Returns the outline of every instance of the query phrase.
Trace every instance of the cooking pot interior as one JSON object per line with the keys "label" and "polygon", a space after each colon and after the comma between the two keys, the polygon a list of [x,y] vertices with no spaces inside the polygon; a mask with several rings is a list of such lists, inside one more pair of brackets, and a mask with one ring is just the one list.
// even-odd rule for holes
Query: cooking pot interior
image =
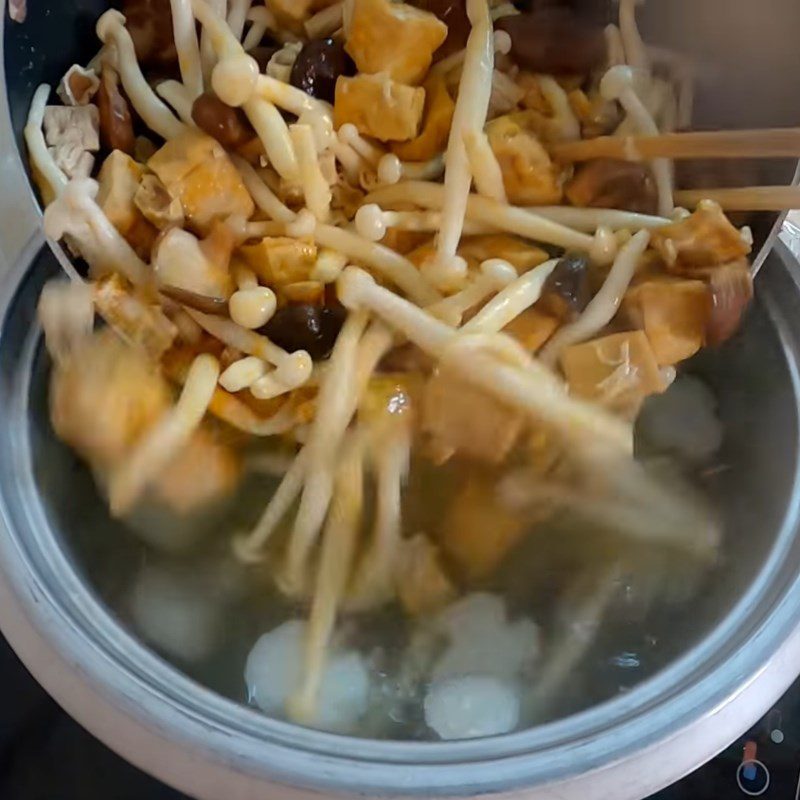
{"label": "cooking pot interior", "polygon": [[[689,608],[664,606],[641,620],[633,616],[608,630],[594,648],[577,679],[582,684],[577,703],[562,710],[566,713],[609,698],[609,691],[631,687],[687,651],[723,619],[754,580],[767,559],[789,508],[795,479],[798,431],[796,379],[776,322],[770,291],[765,291],[751,312],[743,332],[721,350],[695,359],[686,370],[703,378],[716,394],[725,431],[724,449],[702,482],[722,511],[725,533],[721,556]],[[117,610],[124,625],[128,625],[124,599],[140,567],[158,557],[126,525],[110,518],[89,471],[53,434],[48,415],[47,386],[50,362],[42,346],[21,347],[21,343],[38,334],[33,330],[37,297],[43,283],[59,271],[50,253],[43,250],[33,263],[13,302],[0,343],[0,360],[6,388],[26,380],[28,419],[13,421],[27,428],[38,499],[61,547],[67,550],[73,567],[109,607]],[[178,661],[178,666],[194,678],[235,699],[244,700],[241,672],[247,648],[284,610],[267,591],[262,596],[246,595],[227,608],[225,658],[196,665]],[[768,262],[760,281],[768,285],[780,278],[781,268]],[[230,517],[207,522],[224,530],[236,525]],[[679,563],[672,579],[678,586],[687,578]],[[32,363],[20,362],[20,352],[29,354]]]}
{"label": "cooking pot interior", "polygon": [[[645,621],[631,619],[613,633],[613,647],[598,643],[587,662],[580,705],[564,708],[565,713],[608,698],[610,690],[625,689],[651,675],[699,642],[730,610],[758,574],[772,548],[790,504],[796,469],[798,428],[796,376],[774,297],[796,290],[779,265],[770,265],[759,279],[763,289],[742,333],[720,350],[706,353],[686,366],[686,371],[701,376],[716,393],[726,436],[718,464],[702,479],[721,509],[725,530],[722,554],[690,608],[654,610]],[[697,75],[696,121],[699,128],[793,125],[800,117],[800,52],[783,32],[800,30],[800,6],[793,0],[772,0],[768,13],[746,0],[673,0],[669,3],[651,1],[641,13],[646,41],[684,54]],[[38,492],[48,520],[76,570],[127,625],[124,597],[137,570],[152,557],[152,550],[125,525],[110,518],[88,470],[55,438],[47,416],[48,358],[41,347],[31,349],[32,365],[20,361],[21,344],[32,335],[38,291],[59,269],[47,249],[37,254],[11,305],[0,343],[1,393],[27,377],[28,417],[18,423],[26,426]],[[90,0],[68,3],[30,1],[25,24],[6,21],[4,37],[6,81],[13,128],[19,140],[33,91],[43,80],[54,85],[73,61],[86,62],[97,48],[93,24],[107,4]],[[241,668],[249,644],[284,612],[267,589],[263,594],[236,597],[227,613],[225,657],[196,666],[178,661],[178,666],[193,677],[234,698],[243,700]],[[791,182],[795,164],[779,161],[750,165],[697,165],[681,173],[684,186]],[[761,214],[753,219],[757,248],[764,244],[777,216]],[[249,511],[233,508],[223,524],[228,530],[247,523]],[[603,17],[610,13],[606,3],[578,3],[588,12]],[[626,654],[635,656],[637,669],[627,673]],[[209,527],[222,526],[222,516],[204,521]],[[678,566],[675,581],[683,579]]]}

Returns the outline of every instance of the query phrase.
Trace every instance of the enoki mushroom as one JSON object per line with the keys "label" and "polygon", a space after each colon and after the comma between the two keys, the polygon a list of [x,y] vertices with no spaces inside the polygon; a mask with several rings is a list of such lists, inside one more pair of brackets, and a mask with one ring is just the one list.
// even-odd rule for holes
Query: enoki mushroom
{"label": "enoki mushroom", "polygon": [[442,227],[438,234],[435,259],[428,265],[428,277],[439,289],[457,286],[466,277],[466,263],[456,255],[470,190],[471,174],[464,139],[469,131],[481,132],[484,126],[491,92],[491,80],[494,61],[492,26],[488,5],[482,0],[467,0],[467,11],[472,27],[468,38],[458,97],[451,126],[445,160],[446,167],[441,207],[443,215]]}
{"label": "enoki mushroom", "polygon": [[212,399],[219,374],[219,364],[213,356],[204,354],[197,357],[190,368],[178,402],[157,424],[147,432],[121,466],[112,474],[109,486],[109,500],[112,514],[123,515],[132,508],[142,493],[186,444],[194,431],[199,427]]}
{"label": "enoki mushroom", "polygon": [[612,320],[634,275],[640,257],[644,254],[650,239],[649,231],[643,230],[637,233],[620,251],[602,287],[576,321],[561,328],[547,344],[540,354],[541,360],[546,364],[553,366],[565,347],[588,340]]}

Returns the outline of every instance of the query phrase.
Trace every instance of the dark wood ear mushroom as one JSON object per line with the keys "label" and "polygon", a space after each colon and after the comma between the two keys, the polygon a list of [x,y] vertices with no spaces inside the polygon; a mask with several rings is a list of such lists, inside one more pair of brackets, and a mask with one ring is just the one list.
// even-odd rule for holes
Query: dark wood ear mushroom
{"label": "dark wood ear mushroom", "polygon": [[321,100],[334,103],[336,79],[341,75],[353,75],[355,71],[354,63],[345,51],[343,42],[329,38],[313,40],[304,45],[297,57],[291,70],[290,83],[308,94]]}

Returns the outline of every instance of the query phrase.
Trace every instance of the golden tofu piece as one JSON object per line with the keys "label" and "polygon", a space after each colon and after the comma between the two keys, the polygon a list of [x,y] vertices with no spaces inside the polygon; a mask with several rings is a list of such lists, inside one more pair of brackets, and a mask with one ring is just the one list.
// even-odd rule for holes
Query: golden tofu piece
{"label": "golden tofu piece", "polygon": [[374,442],[380,448],[385,447],[391,439],[393,432],[409,430],[421,388],[421,379],[416,375],[388,372],[375,375],[371,378],[359,404],[359,420],[367,426],[371,432]]}
{"label": "golden tofu piece", "polygon": [[115,227],[141,258],[149,261],[151,250],[158,233],[140,212],[134,200],[143,172],[143,167],[122,151],[114,150],[105,160],[98,176],[99,188],[97,198],[97,203]]}
{"label": "golden tofu piece", "polygon": [[422,129],[416,137],[407,142],[391,144],[391,149],[400,159],[408,161],[426,161],[445,151],[449,136],[455,104],[447,89],[444,77],[437,73],[429,77],[424,86],[426,92],[424,105]]}
{"label": "golden tofu piece", "polygon": [[418,248],[430,239],[430,234],[425,232],[405,230],[394,227],[389,227],[380,243],[384,246],[389,248],[401,254],[406,254]]}
{"label": "golden tofu piece", "polygon": [[137,345],[154,361],[158,361],[173,344],[178,334],[177,329],[164,313],[160,304],[153,304],[146,302],[130,290],[118,273],[98,280],[94,285],[93,298],[95,307],[99,315],[119,333],[123,334],[131,343]]}
{"label": "golden tofu piece", "polygon": [[534,308],[530,308],[523,312],[513,320],[504,328],[504,332],[512,336],[530,353],[536,353],[548,341],[560,324],[556,317],[546,314]]}
{"label": "golden tofu piece", "polygon": [[427,382],[422,396],[422,429],[430,438],[436,452],[440,453],[443,460],[447,460],[447,455],[458,453],[477,460],[493,464],[502,462],[515,444],[523,426],[524,417],[519,411],[497,401],[490,395],[440,368]]}
{"label": "golden tofu piece", "polygon": [[437,540],[445,553],[467,580],[479,580],[491,575],[526,532],[526,520],[524,516],[510,510],[501,503],[496,494],[494,482],[483,476],[471,475],[454,498],[446,512],[437,536]]}
{"label": "golden tofu piece", "polygon": [[561,357],[561,364],[571,392],[578,397],[598,402],[609,408],[627,413],[637,410],[644,398],[649,395],[663,392],[666,387],[650,342],[642,330],[615,334],[566,348]]}
{"label": "golden tofu piece", "polygon": [[464,237],[459,246],[457,253],[469,261],[473,261],[479,264],[487,259],[497,258],[505,260],[517,269],[519,273],[524,273],[548,260],[550,256],[542,248],[532,245],[520,238],[506,234],[489,234]]}
{"label": "golden tofu piece", "polygon": [[359,71],[363,73],[384,73],[400,83],[416,84],[423,80],[430,67],[434,51],[445,41],[448,31],[447,26],[432,13],[418,9],[404,3],[387,0],[351,0],[349,24],[345,26],[346,36],[345,49],[353,59]]}
{"label": "golden tofu piece", "polygon": [[516,83],[524,92],[521,103],[524,108],[535,111],[544,116],[552,116],[552,107],[543,92],[537,76],[533,73],[525,71],[521,71],[516,78]]}
{"label": "golden tofu piece", "polygon": [[325,285],[318,281],[308,280],[287,284],[282,289],[282,295],[289,304],[305,304],[321,306],[324,305],[325,297]]}
{"label": "golden tofu piece", "polygon": [[256,273],[263,283],[272,286],[283,286],[309,280],[316,261],[317,251],[316,244],[287,237],[265,237],[254,244],[240,246],[238,253]]}
{"label": "golden tofu piece", "polygon": [[436,251],[436,247],[435,242],[433,240],[421,245],[405,255],[418,269],[421,268],[424,263],[435,255]]}
{"label": "golden tofu piece", "polygon": [[222,263],[213,260],[206,252],[204,246],[208,240],[201,242],[192,234],[180,228],[172,228],[161,235],[153,251],[152,268],[160,285],[194,293],[209,298],[227,299],[232,294],[234,287],[227,260]]}
{"label": "golden tofu piece", "polygon": [[[521,273],[525,272],[545,262],[550,257],[544,250],[512,235],[504,234],[486,234],[463,237],[458,247],[458,255],[466,259],[471,268],[477,268],[483,261],[494,258],[499,258],[507,261]],[[435,243],[430,241],[407,253],[407,258],[419,268],[428,260],[435,255]]]}
{"label": "golden tofu piece", "polygon": [[119,463],[147,430],[168,410],[171,402],[170,389],[157,368],[139,349],[129,346],[110,328],[106,327],[93,333],[65,359],[56,363],[51,378],[50,411],[53,428],[59,437],[97,470],[104,472]]}
{"label": "golden tofu piece", "polygon": [[639,284],[630,290],[624,298],[623,309],[637,326],[643,329],[651,345],[659,365],[674,365],[696,354],[704,344],[711,310],[711,298],[706,284],[702,281],[673,279],[649,280]]}
{"label": "golden tofu piece", "polygon": [[296,33],[304,34],[303,22],[310,17],[315,5],[314,0],[270,0],[268,7],[275,17],[279,25],[288,28]]}
{"label": "golden tofu piece", "polygon": [[686,276],[697,275],[699,270],[736,261],[747,256],[751,250],[751,245],[745,241],[740,232],[727,218],[719,205],[711,201],[703,201],[694,213],[685,219],[654,231],[651,244],[663,258],[669,271]]}
{"label": "golden tofu piece", "polygon": [[225,219],[233,215],[249,218],[254,212],[254,203],[243,183],[238,172],[226,155],[205,162],[194,169],[173,190],[180,200],[187,222],[202,232],[208,231],[215,220]]}
{"label": "golden tofu piece", "polygon": [[209,229],[213,220],[226,218],[234,215],[249,218],[255,210],[255,206],[236,169],[222,146],[209,136],[195,132],[190,132],[169,141],[151,157],[147,165],[159,178],[171,196],[179,200],[183,209],[187,223],[203,233]]}
{"label": "golden tofu piece", "polygon": [[184,222],[184,213],[180,201],[170,195],[166,188],[156,175],[148,174],[143,176],[134,196],[134,202],[141,213],[150,223],[160,230],[175,226],[182,227]]}
{"label": "golden tofu piece", "polygon": [[598,92],[590,98],[583,90],[579,88],[569,92],[568,97],[570,107],[580,123],[583,138],[592,138],[611,134],[620,122],[620,116],[617,103],[605,100]]}
{"label": "golden tofu piece", "polygon": [[510,203],[521,205],[552,205],[560,203],[562,198],[562,180],[559,168],[555,166],[534,132],[526,127],[526,112],[505,115],[491,121],[486,127],[486,133],[491,147],[502,171],[504,185]]}
{"label": "golden tofu piece", "polygon": [[134,197],[138,188],[143,172],[142,166],[120,150],[113,150],[103,163],[98,176],[99,187],[96,201],[115,228],[124,236],[134,225],[141,215],[134,202]]}
{"label": "golden tofu piece", "polygon": [[186,133],[168,141],[151,156],[147,163],[147,167],[158,176],[164,185],[168,187],[181,181],[196,167],[208,160],[216,157],[225,150],[215,139],[197,131],[187,131]]}
{"label": "golden tofu piece", "polygon": [[232,449],[216,441],[208,431],[200,429],[192,437],[189,442],[161,473],[154,487],[159,499],[179,514],[188,514],[232,494],[242,474],[241,462]]}
{"label": "golden tofu piece", "polygon": [[418,133],[424,106],[425,92],[423,88],[407,86],[392,80],[384,75],[362,75],[352,77],[339,76],[336,85],[334,111],[334,124],[337,129],[345,123],[353,123],[360,133],[371,136],[382,141],[406,141],[414,138]]}
{"label": "golden tofu piece", "polygon": [[419,534],[410,539],[401,542],[397,556],[395,580],[399,599],[407,612],[413,616],[435,612],[453,600],[457,594],[455,587],[443,569],[439,555],[438,548],[423,535]]}

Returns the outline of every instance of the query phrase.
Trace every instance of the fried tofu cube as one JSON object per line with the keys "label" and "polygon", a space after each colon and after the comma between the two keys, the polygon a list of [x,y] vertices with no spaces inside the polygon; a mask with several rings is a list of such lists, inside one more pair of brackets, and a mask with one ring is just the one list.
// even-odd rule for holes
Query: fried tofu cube
{"label": "fried tofu cube", "polygon": [[100,146],[99,129],[99,112],[96,105],[85,105],[67,106],[55,105],[46,107],[43,116],[43,130],[46,142],[49,147],[57,148],[67,144],[72,144],[84,151],[97,152]]}
{"label": "fried tofu cube", "polygon": [[433,14],[403,3],[386,0],[353,0],[348,23],[345,27],[346,36],[345,49],[353,59],[359,71],[363,73],[385,73],[400,83],[417,84],[424,78],[430,67],[434,52],[446,39],[448,31],[447,25],[442,22]]}
{"label": "fried tofu cube", "polygon": [[98,176],[99,185],[97,203],[115,227],[141,257],[149,260],[149,255],[157,233],[137,208],[134,200],[143,172],[143,167],[122,151],[115,150],[105,159]]}
{"label": "fried tofu cube", "polygon": [[549,205],[561,203],[562,195],[562,182],[560,172],[532,130],[525,127],[525,112],[503,116],[491,121],[486,127],[486,134],[502,172],[504,186],[510,203],[522,205]]}
{"label": "fried tofu cube", "polygon": [[206,297],[227,299],[232,293],[234,288],[231,276],[226,263],[218,263],[207,255],[201,242],[189,232],[179,228],[172,228],[160,237],[153,254],[152,266],[159,283]]}
{"label": "fried tofu cube", "polygon": [[659,365],[674,365],[696,354],[704,344],[711,310],[710,294],[704,282],[694,280],[663,279],[645,281],[632,288],[625,296],[623,309],[634,323],[644,330]]}
{"label": "fried tofu cube", "polygon": [[425,101],[425,89],[401,84],[383,75],[359,75],[354,77],[340,76],[337,80],[335,93],[334,122],[336,129],[346,123],[353,123],[359,132],[382,141],[406,141],[414,138],[418,133]]}
{"label": "fried tofu cube", "polygon": [[440,368],[428,381],[425,387],[422,400],[422,429],[431,439],[435,450],[443,455],[459,453],[470,458],[492,464],[501,463],[515,444],[523,427],[524,417],[519,411],[497,401],[492,396]]}
{"label": "fried tofu cube", "polygon": [[437,611],[454,599],[457,593],[453,584],[443,569],[437,547],[421,534],[401,542],[396,563],[395,581],[397,586],[397,594],[406,611],[413,616]]}
{"label": "fried tofu cube", "polygon": [[418,269],[427,261],[436,255],[436,246],[433,240],[419,246],[405,255]]}
{"label": "fried tofu cube", "polygon": [[141,213],[150,223],[160,230],[175,226],[182,228],[184,220],[183,207],[177,198],[172,197],[162,182],[153,174],[147,174],[142,177],[134,196],[134,202]]}
{"label": "fried tofu cube", "polygon": [[513,320],[504,328],[504,332],[510,335],[520,343],[529,353],[536,353],[548,341],[560,324],[556,317],[546,314],[534,308],[530,308],[523,312]]}
{"label": "fried tofu cube", "polygon": [[253,214],[255,208],[253,201],[244,185],[238,172],[226,155],[204,162],[189,173],[180,183],[175,191],[181,202],[187,222],[199,230],[205,232],[211,228],[214,221],[224,219],[235,215],[248,218]]}
{"label": "fried tofu cube", "polygon": [[544,116],[552,116],[553,112],[552,107],[542,91],[541,85],[536,75],[533,73],[525,71],[520,71],[516,80],[517,85],[521,88],[524,93],[521,103],[524,108],[535,111]]}
{"label": "fried tofu cube", "polygon": [[454,102],[449,93],[443,76],[436,74],[429,77],[424,86],[426,92],[421,130],[416,137],[407,142],[391,144],[391,149],[400,159],[408,161],[426,161],[441,153],[446,149],[455,106]]}
{"label": "fried tofu cube", "polygon": [[381,241],[382,245],[391,249],[401,254],[406,254],[420,247],[430,239],[430,234],[425,232],[405,230],[397,227],[388,227],[384,237]]}
{"label": "fried tofu cube", "polygon": [[151,156],[147,163],[147,167],[168,187],[177,183],[186,177],[192,170],[206,161],[217,156],[222,148],[216,140],[211,137],[196,131],[191,131],[168,141]]}
{"label": "fried tofu cube", "polygon": [[122,151],[115,150],[105,159],[98,176],[98,186],[97,203],[114,226],[124,237],[141,215],[133,201],[143,173],[143,167]]}
{"label": "fried tofu cube", "polygon": [[598,402],[611,409],[626,413],[635,412],[645,397],[664,391],[666,387],[650,342],[642,330],[615,334],[566,348],[561,357],[561,365],[571,392],[578,397]]}
{"label": "fried tofu cube", "polygon": [[719,205],[711,201],[703,201],[694,213],[685,219],[654,231],[651,244],[663,258],[670,272],[690,276],[703,269],[736,261],[750,254],[751,246],[727,218]]}
{"label": "fried tofu cube", "polygon": [[568,98],[571,109],[581,125],[583,138],[593,138],[605,135],[611,134],[620,121],[620,116],[617,103],[606,100],[598,93],[590,97],[582,90],[578,88],[569,92]]}
{"label": "fried tofu cube", "polygon": [[91,104],[75,106],[47,106],[44,112],[43,121],[44,133],[49,152],[58,167],[70,178],[90,176],[94,163],[93,153],[99,150],[99,116],[97,106]]}
{"label": "fried tofu cube", "polygon": [[[458,255],[464,258],[472,268],[477,268],[483,261],[494,258],[499,258],[508,262],[521,274],[545,262],[549,257],[546,251],[515,236],[504,234],[486,234],[463,237],[458,247]],[[435,255],[435,245],[432,240],[407,253],[407,258],[419,268],[428,260]]]}
{"label": "fried tofu cube", "polygon": [[51,377],[50,398],[50,411],[53,427],[59,437],[73,448],[97,470],[104,472],[120,462],[145,432],[168,410],[171,400],[170,390],[165,380],[143,352],[126,344],[111,328],[106,327],[95,332],[65,359],[56,363]]}
{"label": "fried tofu cube", "polygon": [[187,222],[202,233],[207,232],[214,220],[226,218],[233,215],[249,218],[255,210],[253,201],[243,183],[241,177],[221,145],[209,136],[195,132],[190,132],[169,141],[151,157],[147,165],[159,178],[171,196],[180,200]]}
{"label": "fried tofu cube", "polygon": [[200,429],[192,437],[186,447],[181,450],[160,475],[155,487],[158,498],[176,512],[184,515],[198,510],[233,493],[242,474],[241,462],[232,449],[216,441],[208,431]]}
{"label": "fried tofu cube", "polygon": [[314,0],[270,0],[269,4],[269,8],[280,25],[289,29],[296,33],[305,33],[302,24],[311,14],[315,6]]}
{"label": "fried tofu cube", "polygon": [[325,302],[325,285],[318,281],[307,280],[294,283],[286,284],[282,289],[282,295],[289,304],[305,304],[319,306],[323,306]]}
{"label": "fried tofu cube", "polygon": [[505,234],[489,234],[464,237],[459,246],[457,253],[469,261],[473,261],[478,264],[488,259],[497,258],[505,260],[517,269],[518,273],[524,273],[550,259],[548,253],[541,248],[530,244],[521,238]]}
{"label": "fried tofu cube", "polygon": [[146,302],[130,290],[118,274],[113,274],[96,282],[93,287],[93,298],[95,307],[100,316],[118,332],[122,333],[132,343],[138,346],[154,361],[158,361],[173,344],[178,334],[177,328],[165,315],[160,305]]}
{"label": "fried tofu cube", "polygon": [[359,405],[359,420],[369,432],[370,440],[377,453],[394,444],[397,434],[404,438],[410,433],[416,407],[416,400],[420,395],[421,381],[417,376],[400,373],[382,373],[371,378]]}
{"label": "fried tofu cube", "polygon": [[492,574],[526,532],[526,520],[523,515],[510,510],[498,499],[493,482],[482,476],[471,475],[454,498],[445,515],[438,533],[437,540],[445,553],[467,580],[479,580]]}
{"label": "fried tofu cube", "polygon": [[254,244],[241,246],[238,252],[264,283],[271,286],[283,286],[309,280],[316,261],[317,249],[315,244],[287,237],[265,237]]}

